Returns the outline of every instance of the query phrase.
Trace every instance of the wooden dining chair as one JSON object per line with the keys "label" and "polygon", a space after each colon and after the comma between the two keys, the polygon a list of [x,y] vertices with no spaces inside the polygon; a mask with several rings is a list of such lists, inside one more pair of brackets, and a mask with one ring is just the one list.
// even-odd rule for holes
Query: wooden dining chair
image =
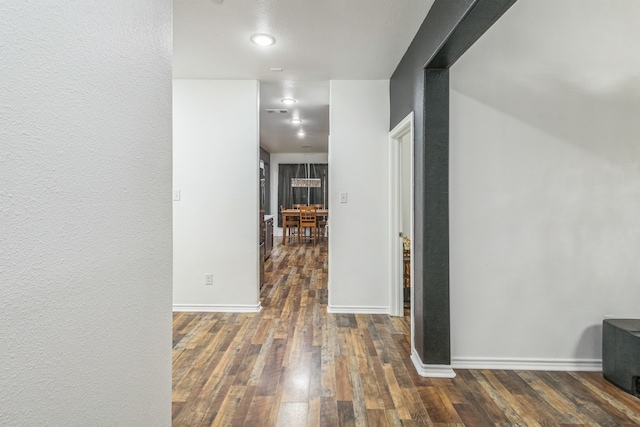
{"label": "wooden dining chair", "polygon": [[292,209],[300,209],[300,207],[304,206],[308,206],[305,204],[292,204]]}
{"label": "wooden dining chair", "polygon": [[309,206],[300,206],[300,222],[298,231],[300,243],[306,237],[304,233],[305,229],[310,229],[310,239],[313,238],[313,244],[316,245],[317,224],[317,220],[316,211],[315,207]]}
{"label": "wooden dining chair", "polygon": [[[323,237],[327,234],[325,233],[327,222],[326,217],[320,215],[317,219],[317,232],[319,237]],[[324,205],[322,204],[313,204],[309,205],[312,206],[316,208],[316,210],[321,210],[325,209]]]}
{"label": "wooden dining chair", "polygon": [[292,236],[298,236],[298,243],[299,241],[299,217],[291,216],[285,216],[282,212],[285,208],[281,205],[280,209],[282,217],[282,227],[287,229],[288,236],[283,236],[283,242],[286,238],[289,242],[292,235],[292,230],[295,229],[295,234]]}

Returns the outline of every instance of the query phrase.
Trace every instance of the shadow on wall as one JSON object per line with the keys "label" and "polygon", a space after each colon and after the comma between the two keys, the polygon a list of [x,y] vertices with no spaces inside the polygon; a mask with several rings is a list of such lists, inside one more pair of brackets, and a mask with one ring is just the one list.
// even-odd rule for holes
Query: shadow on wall
{"label": "shadow on wall", "polygon": [[629,163],[633,152],[640,157],[640,147],[637,143],[637,137],[640,133],[640,120],[635,120],[640,114],[640,61],[628,53],[637,50],[633,41],[640,37],[640,27],[629,16],[630,8],[640,14],[640,3],[631,6],[627,0],[613,0],[622,7],[613,7],[603,2],[590,2],[588,7],[581,7],[581,0],[567,0],[560,3],[548,0],[533,2],[517,2],[451,69],[451,86],[454,90],[530,125],[550,135],[615,163]]}
{"label": "shadow on wall", "polygon": [[597,324],[588,327],[584,331],[581,336],[576,347],[575,354],[576,359],[584,358],[585,355],[593,355],[594,359],[602,359],[602,324]]}
{"label": "shadow on wall", "polygon": [[[612,92],[606,93],[586,92],[568,80],[553,79],[538,79],[520,82],[515,79],[504,78],[494,75],[488,75],[476,84],[467,80],[457,91],[465,95],[530,125],[548,134],[616,164],[627,163],[640,156],[640,147],[637,143],[637,137],[640,133],[640,120],[634,119],[640,116],[640,97],[636,100],[632,101]],[[489,89],[493,85],[497,89]],[[635,152],[636,156],[629,155]]]}

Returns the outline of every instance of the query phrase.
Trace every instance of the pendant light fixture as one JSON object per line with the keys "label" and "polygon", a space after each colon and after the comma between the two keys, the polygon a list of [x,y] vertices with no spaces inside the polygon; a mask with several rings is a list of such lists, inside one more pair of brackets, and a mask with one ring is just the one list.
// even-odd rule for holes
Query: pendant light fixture
{"label": "pendant light fixture", "polygon": [[[318,178],[299,178],[291,178],[291,187],[296,188],[321,188],[321,180]],[[310,175],[310,170],[311,166],[308,162],[305,166],[307,171],[306,176],[309,177]],[[298,169],[295,174],[298,175]],[[314,175],[315,173],[315,165],[314,167]]]}

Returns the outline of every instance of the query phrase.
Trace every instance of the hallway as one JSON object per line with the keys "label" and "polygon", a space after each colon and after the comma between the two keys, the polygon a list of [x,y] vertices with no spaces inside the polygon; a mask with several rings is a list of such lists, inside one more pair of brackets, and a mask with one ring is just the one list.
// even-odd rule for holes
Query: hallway
{"label": "hallway", "polygon": [[640,401],[604,381],[600,373],[456,370],[456,379],[429,379],[418,376],[409,358],[409,326],[406,318],[394,318],[384,315],[327,314],[327,240],[314,247],[310,244],[283,246],[278,243],[266,265],[266,284],[262,290],[262,313],[174,313],[173,382],[173,426],[326,426],[521,425],[640,425]]}

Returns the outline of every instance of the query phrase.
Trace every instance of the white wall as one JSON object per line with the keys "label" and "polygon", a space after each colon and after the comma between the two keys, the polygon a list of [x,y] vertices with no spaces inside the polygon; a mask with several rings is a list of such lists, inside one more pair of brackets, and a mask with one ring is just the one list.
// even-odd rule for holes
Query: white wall
{"label": "white wall", "polygon": [[[363,312],[388,312],[389,308],[389,212],[388,164],[389,80],[369,81],[330,81],[331,107],[330,112],[331,134],[329,145],[329,188],[330,200],[329,233],[329,307],[330,311]],[[338,195],[343,192],[348,193],[348,203],[340,203]]]}
{"label": "white wall", "polygon": [[2,305],[0,312],[0,426],[35,426],[138,425],[169,426],[171,421],[171,93],[171,1],[147,0],[127,2],[27,2],[10,0],[3,2],[0,17],[0,157],[0,298]]}
{"label": "white wall", "polygon": [[636,318],[640,316],[640,220],[640,130],[639,63],[637,53],[638,25],[631,17],[640,16],[640,3],[618,0],[612,2],[543,0],[532,2],[519,2],[452,68],[450,201],[452,354],[454,366],[496,365],[597,368],[601,357],[601,321],[606,314]]}
{"label": "white wall", "polygon": [[[237,81],[185,80],[174,80],[173,104],[174,122],[174,189],[181,191],[181,200],[174,203],[174,308],[182,310],[256,310],[259,306],[259,146],[258,142],[259,122],[258,110],[259,82],[250,80]],[[205,274],[213,274],[213,285],[205,285]]]}
{"label": "white wall", "polygon": [[412,171],[412,133],[408,133],[400,139],[400,144],[402,159],[401,167],[402,181],[402,228],[403,234],[413,240],[413,231],[411,227],[412,186],[413,182]]}
{"label": "white wall", "polygon": [[[270,171],[271,177],[271,212],[275,215],[279,212],[278,199],[278,182],[279,164],[295,164],[299,163],[303,164],[310,163],[328,163],[328,153],[276,153],[271,155]],[[281,236],[282,234],[282,228],[277,226],[274,230],[274,235]],[[274,228],[277,224],[277,218],[274,222]]]}

